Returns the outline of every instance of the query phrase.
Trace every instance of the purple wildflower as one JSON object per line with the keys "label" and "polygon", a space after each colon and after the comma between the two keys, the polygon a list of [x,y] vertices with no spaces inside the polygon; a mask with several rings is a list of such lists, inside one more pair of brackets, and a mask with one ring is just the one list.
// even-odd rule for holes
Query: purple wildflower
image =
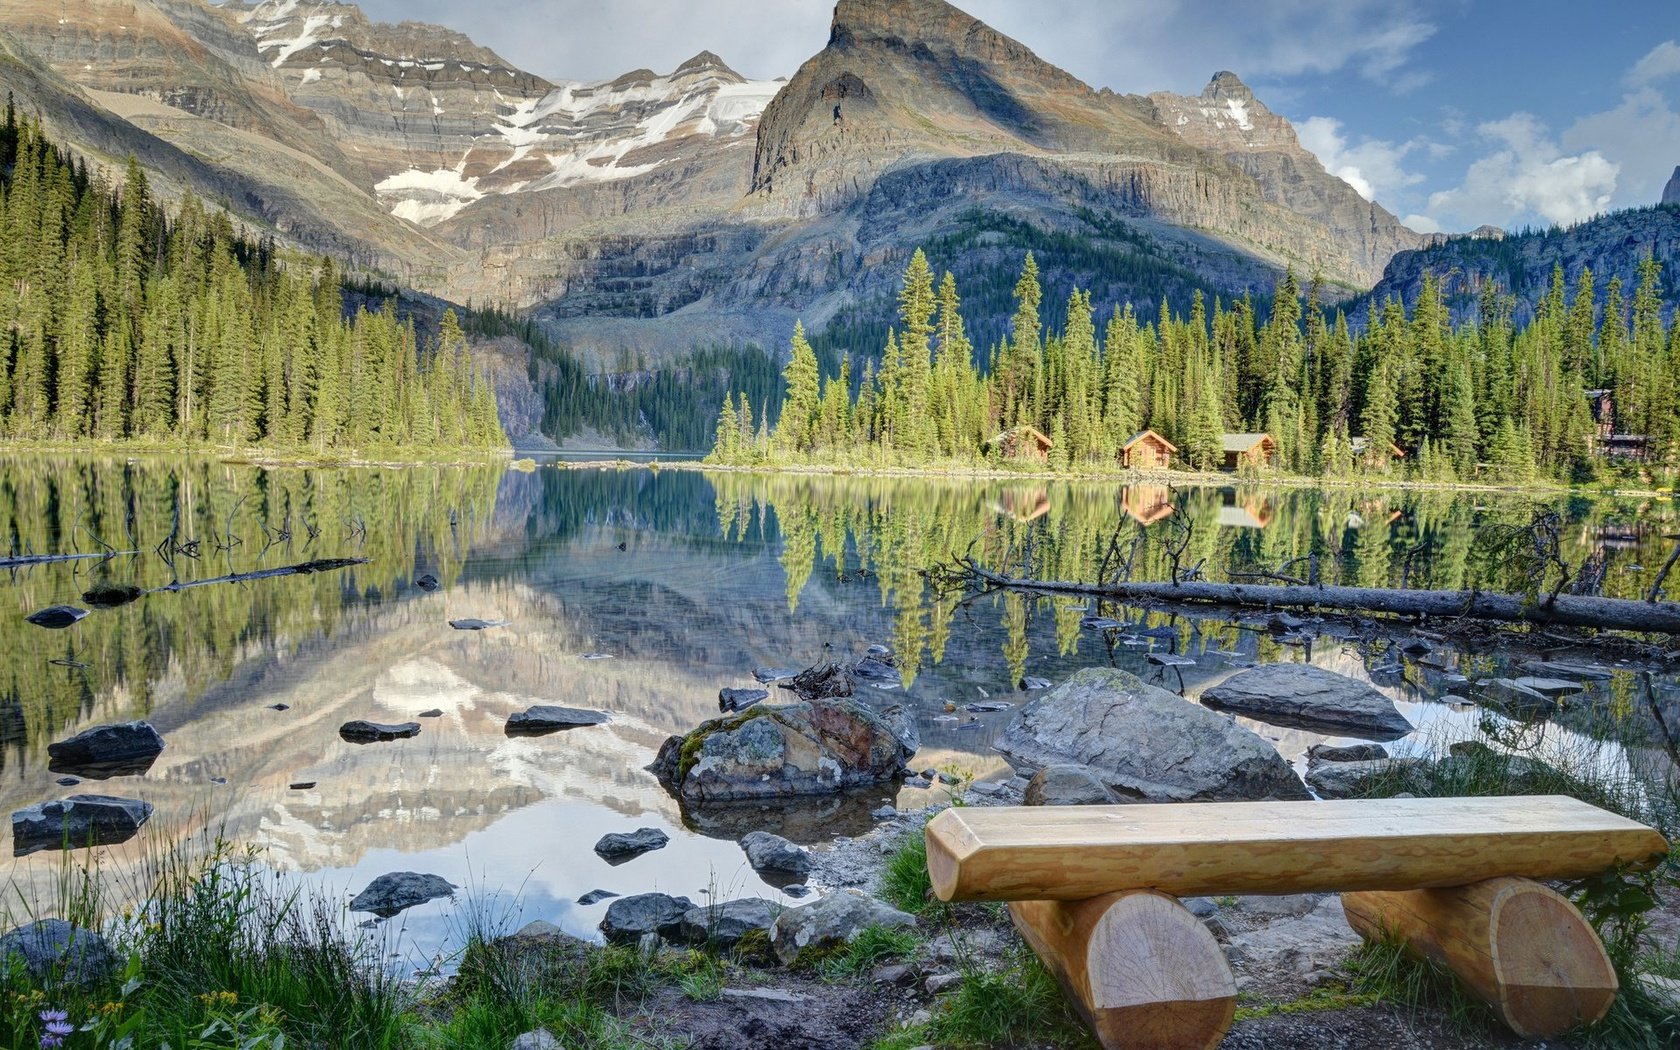
{"label": "purple wildflower", "polygon": [[38,1016],[46,1028],[38,1044],[41,1050],[62,1047],[66,1036],[73,1032],[74,1028],[68,1021],[68,1013],[62,1010],[41,1010]]}

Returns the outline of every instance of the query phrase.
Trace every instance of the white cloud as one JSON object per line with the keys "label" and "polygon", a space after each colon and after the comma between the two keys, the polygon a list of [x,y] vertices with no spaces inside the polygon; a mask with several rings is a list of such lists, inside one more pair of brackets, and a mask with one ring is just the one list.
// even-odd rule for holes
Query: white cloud
{"label": "white cloud", "polygon": [[1574,151],[1594,149],[1618,164],[1622,172],[1614,204],[1622,207],[1655,204],[1675,164],[1680,161],[1680,115],[1671,108],[1666,98],[1656,88],[1646,87],[1625,94],[1616,108],[1578,118],[1560,137],[1563,148]]}
{"label": "white cloud", "polygon": [[1405,170],[1403,163],[1408,154],[1429,144],[1417,139],[1398,145],[1386,140],[1367,138],[1354,145],[1349,144],[1340,121],[1330,117],[1314,116],[1300,123],[1296,129],[1302,145],[1316,156],[1329,172],[1344,180],[1367,200],[1389,199],[1406,188],[1423,182],[1423,175]]}
{"label": "white cloud", "polygon": [[1673,40],[1668,40],[1657,45],[1633,65],[1622,80],[1627,87],[1638,89],[1680,74],[1680,45]]}
{"label": "white cloud", "polygon": [[1414,213],[1406,216],[1401,220],[1403,224],[1418,233],[1436,233],[1443,232],[1443,228],[1435,220],[1428,216]]}
{"label": "white cloud", "polygon": [[1432,194],[1424,217],[1444,228],[1468,229],[1481,224],[1516,225],[1538,217],[1549,223],[1564,224],[1584,220],[1610,207],[1621,167],[1595,149],[1566,156],[1546,126],[1532,114],[1517,112],[1504,119],[1480,124],[1476,130],[1495,149],[1471,164],[1460,186]]}

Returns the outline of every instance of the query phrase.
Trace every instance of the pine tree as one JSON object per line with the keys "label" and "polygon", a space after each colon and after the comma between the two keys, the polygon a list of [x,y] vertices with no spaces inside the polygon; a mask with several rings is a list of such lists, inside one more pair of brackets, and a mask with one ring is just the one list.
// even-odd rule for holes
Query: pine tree
{"label": "pine tree", "polygon": [[813,449],[819,405],[819,371],[815,354],[806,337],[802,322],[797,321],[792,338],[790,358],[783,374],[786,391],[775,432],[776,445],[787,452],[806,453]]}

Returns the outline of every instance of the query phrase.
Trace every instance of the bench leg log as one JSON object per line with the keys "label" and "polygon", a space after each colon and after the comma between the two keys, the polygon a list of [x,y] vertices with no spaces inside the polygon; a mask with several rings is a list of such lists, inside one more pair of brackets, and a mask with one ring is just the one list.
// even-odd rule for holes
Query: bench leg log
{"label": "bench leg log", "polygon": [[1538,1038],[1559,1036],[1580,1024],[1593,1024],[1607,1013],[1619,988],[1615,972],[1594,929],[1567,899],[1539,883],[1520,878],[1497,878],[1461,887],[1417,890],[1343,893],[1342,902],[1350,926],[1369,941],[1397,935],[1411,952],[1451,969],[1473,992],[1493,1006],[1510,1028],[1519,1035]]}
{"label": "bench leg log", "polygon": [[1063,986],[1106,1050],[1210,1050],[1218,1045],[1233,1021],[1237,992],[1229,965],[1213,934],[1175,898],[1150,890],[1119,892],[1077,902],[1025,901],[1009,903],[1010,913],[1018,930]]}

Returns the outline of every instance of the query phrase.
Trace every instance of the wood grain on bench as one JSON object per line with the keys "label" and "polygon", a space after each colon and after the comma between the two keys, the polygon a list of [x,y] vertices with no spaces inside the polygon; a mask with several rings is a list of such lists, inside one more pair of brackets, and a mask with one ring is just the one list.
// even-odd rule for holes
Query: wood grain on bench
{"label": "wood grain on bench", "polygon": [[1652,866],[1668,851],[1668,842],[1653,829],[1562,795],[1506,797],[1045,807],[966,807],[943,811],[927,825],[928,865],[935,893],[943,900],[1082,900],[1121,890],[1152,889],[1176,896],[1394,890],[1466,885],[1502,875],[1553,880],[1586,877],[1618,865]]}

